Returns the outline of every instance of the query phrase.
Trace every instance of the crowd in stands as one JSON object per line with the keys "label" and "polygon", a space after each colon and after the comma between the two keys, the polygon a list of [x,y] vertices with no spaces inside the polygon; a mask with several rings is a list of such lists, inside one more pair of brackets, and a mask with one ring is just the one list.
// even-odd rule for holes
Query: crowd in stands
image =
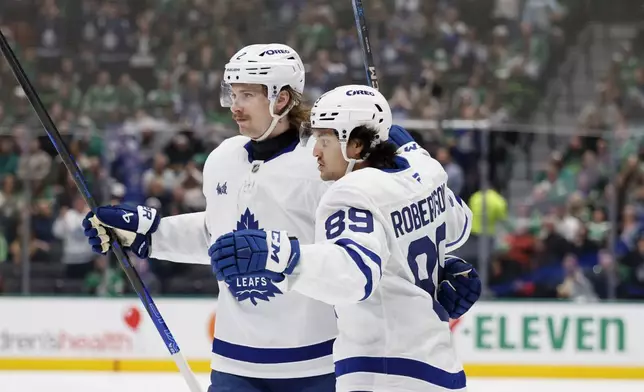
{"label": "crowd in stands", "polygon": [[[89,188],[100,203],[144,203],[159,209],[164,216],[203,210],[205,201],[201,192],[203,164],[208,153],[226,138],[238,132],[228,110],[219,106],[220,80],[224,64],[240,47],[255,42],[284,42],[299,50],[307,69],[306,98],[311,102],[335,85],[365,82],[364,66],[350,2],[342,0],[222,0],[214,2],[199,0],[3,0],[0,28],[8,38],[89,182]],[[489,119],[496,123],[528,121],[572,39],[585,23],[582,2],[574,0],[371,0],[365,3],[382,91],[388,97],[396,121],[411,119]],[[79,223],[88,210],[4,61],[0,63],[0,293],[21,291],[22,260],[31,259],[31,292],[84,293],[113,296],[125,294],[130,288],[114,259],[91,254]],[[504,220],[510,234],[507,241],[499,241],[490,276],[493,286],[512,284],[513,290],[499,290],[497,295],[559,295],[556,291],[530,289],[519,277],[555,256],[579,259],[584,253],[573,247],[605,249],[608,206],[590,202],[603,200],[607,177],[597,168],[607,150],[601,139],[575,138],[568,149],[555,156],[535,190],[535,202],[525,206],[522,215]],[[450,173],[450,187],[468,201],[480,185],[477,175],[479,134],[469,129],[414,133]],[[133,259],[141,277],[154,293],[211,294],[218,290],[207,267]],[[620,88],[620,105],[616,105],[613,92],[602,107],[618,122],[641,115],[643,70],[638,70],[634,45],[615,66],[615,75],[605,81],[608,90]],[[627,152],[620,178],[620,211],[638,211],[637,200],[631,200],[640,181],[638,151]],[[502,166],[507,165],[507,151],[492,144],[492,181],[503,185]],[[637,260],[637,237],[624,234],[624,260]],[[557,194],[566,204],[552,220],[550,200],[546,195]],[[506,133],[500,146],[513,146],[517,141],[516,134]],[[558,223],[566,228],[560,238],[543,237],[545,232],[559,233]],[[597,118],[589,108],[582,115],[589,124]],[[581,230],[588,231],[588,241],[578,244]],[[565,188],[566,182],[580,178],[585,182]],[[568,212],[585,224],[564,218]],[[638,276],[631,266],[629,277]]]}
{"label": "crowd in stands", "polygon": [[[578,132],[570,137],[567,144],[554,149],[549,160],[535,178],[535,184],[531,195],[507,221],[507,234],[498,241],[497,257],[493,259],[490,284],[499,296],[554,297],[591,301],[613,296],[624,299],[644,298],[644,28],[640,30],[635,40],[624,42],[613,56],[609,71],[599,81],[596,94],[583,107],[578,119]],[[617,222],[617,227],[612,227],[611,222]]]}

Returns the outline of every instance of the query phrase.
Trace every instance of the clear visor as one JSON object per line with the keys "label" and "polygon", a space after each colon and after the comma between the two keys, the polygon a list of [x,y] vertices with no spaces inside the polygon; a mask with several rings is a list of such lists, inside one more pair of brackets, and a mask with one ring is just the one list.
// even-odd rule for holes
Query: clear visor
{"label": "clear visor", "polygon": [[314,143],[314,134],[315,128],[312,128],[310,122],[302,122],[300,126],[299,134],[300,138],[300,145],[304,147],[308,145],[310,141]]}
{"label": "clear visor", "polygon": [[237,95],[233,91],[232,85],[222,80],[220,86],[220,105],[225,108],[229,108],[236,104],[239,106],[243,105],[254,96],[255,96],[259,93],[253,91],[253,94],[247,94],[243,92]]}
{"label": "clear visor", "polygon": [[316,145],[322,148],[325,148],[333,143],[333,141],[338,141],[338,132],[331,128],[312,127],[310,122],[303,122],[300,127],[299,136],[300,134],[300,146],[309,146]]}
{"label": "clear visor", "polygon": [[229,83],[223,80],[221,81],[220,90],[220,103],[221,107],[224,107],[228,108],[232,107],[234,102],[232,92],[233,94],[232,87]]}

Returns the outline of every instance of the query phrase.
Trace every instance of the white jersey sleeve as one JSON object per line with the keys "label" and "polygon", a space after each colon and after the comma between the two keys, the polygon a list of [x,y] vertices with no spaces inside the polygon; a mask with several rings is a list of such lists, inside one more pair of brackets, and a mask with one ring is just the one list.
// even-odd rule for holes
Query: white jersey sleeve
{"label": "white jersey sleeve", "polygon": [[332,305],[350,304],[364,301],[376,290],[382,276],[382,270],[389,257],[389,251],[382,217],[371,201],[363,194],[347,183],[335,183],[321,200],[316,215],[316,244],[301,245],[301,260],[293,273],[289,278],[289,288],[310,297]]}
{"label": "white jersey sleeve", "polygon": [[448,202],[446,211],[447,215],[446,221],[448,222],[446,229],[446,245],[445,250],[447,254],[458,249],[466,242],[470,235],[472,219],[472,213],[469,207],[447,187],[445,187],[445,195]]}
{"label": "white jersey sleeve", "polygon": [[225,141],[218,147],[210,153],[205,163],[203,173],[203,190],[207,205],[205,212],[183,214],[162,218],[156,232],[152,234],[151,258],[183,263],[202,264],[209,265],[210,261],[208,250],[212,240],[208,217],[208,211],[213,209],[211,193],[215,188],[212,183],[212,174],[218,172],[217,162],[222,160],[230,149],[230,145],[234,145],[238,138],[232,138]]}
{"label": "white jersey sleeve", "polygon": [[210,240],[210,236],[206,227],[206,212],[198,212],[178,215],[162,218],[156,232],[152,234],[151,258],[183,263],[203,264],[210,265],[210,258],[208,255],[208,251]]}

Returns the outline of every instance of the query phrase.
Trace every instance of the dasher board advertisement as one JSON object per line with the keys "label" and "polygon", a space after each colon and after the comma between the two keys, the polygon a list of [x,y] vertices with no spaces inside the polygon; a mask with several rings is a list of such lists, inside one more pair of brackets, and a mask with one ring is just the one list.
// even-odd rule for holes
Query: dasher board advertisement
{"label": "dasher board advertisement", "polygon": [[[455,346],[469,376],[522,377],[626,378],[644,378],[644,303],[589,303],[585,304],[566,302],[480,301],[462,319],[450,321]],[[176,371],[164,345],[143,307],[136,298],[129,299],[0,297],[0,369],[53,369],[130,371]],[[206,372],[210,370],[210,352],[216,317],[217,301],[207,299],[159,299],[156,303],[181,349],[195,371]]]}

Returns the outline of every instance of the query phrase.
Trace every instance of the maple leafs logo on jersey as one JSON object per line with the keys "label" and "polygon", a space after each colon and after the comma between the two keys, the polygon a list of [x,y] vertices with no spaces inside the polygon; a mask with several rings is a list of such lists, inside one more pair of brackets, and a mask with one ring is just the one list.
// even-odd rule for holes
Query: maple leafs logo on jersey
{"label": "maple leafs logo on jersey", "polygon": [[247,208],[243,214],[241,215],[240,219],[237,223],[236,230],[243,230],[247,229],[252,230],[261,230],[259,226],[259,222],[255,218],[254,214]]}
{"label": "maple leafs logo on jersey", "polygon": [[[254,306],[258,306],[258,300],[267,301],[279,294],[283,294],[271,281],[268,277],[241,277],[227,283],[231,292],[239,302],[249,300]],[[241,216],[236,226],[236,230],[261,230],[259,223],[254,214],[247,208]]]}

